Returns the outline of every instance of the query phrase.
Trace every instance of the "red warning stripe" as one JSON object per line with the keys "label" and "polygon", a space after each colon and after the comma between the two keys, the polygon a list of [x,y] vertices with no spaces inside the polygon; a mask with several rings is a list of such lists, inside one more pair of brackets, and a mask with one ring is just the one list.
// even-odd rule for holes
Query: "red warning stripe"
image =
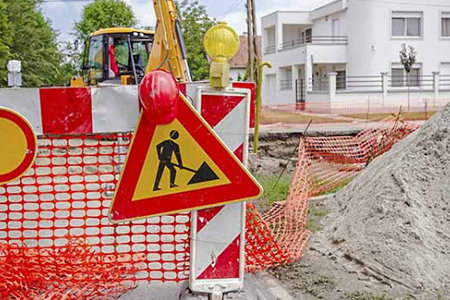
{"label": "red warning stripe", "polygon": [[200,280],[207,279],[218,279],[235,278],[239,278],[239,270],[240,272],[239,264],[240,252],[239,254],[240,246],[240,240],[241,236],[239,234],[235,239],[217,258],[214,265],[209,265],[204,272],[196,278]]}
{"label": "red warning stripe", "polygon": [[91,88],[87,87],[83,87],[79,88],[61,88],[39,89],[43,132],[47,134],[64,134],[69,133],[74,134],[91,133],[93,132],[92,119],[92,111]]}

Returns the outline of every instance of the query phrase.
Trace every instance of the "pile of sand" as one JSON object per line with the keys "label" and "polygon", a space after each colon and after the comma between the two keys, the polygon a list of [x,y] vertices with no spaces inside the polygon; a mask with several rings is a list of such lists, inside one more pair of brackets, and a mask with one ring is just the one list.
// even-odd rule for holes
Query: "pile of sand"
{"label": "pile of sand", "polygon": [[324,230],[315,237],[314,247],[333,259],[347,270],[376,281],[385,283],[387,287],[393,288],[397,287],[410,291],[435,295],[446,293],[450,288],[450,104],[445,109],[436,115],[419,130],[394,146],[392,150],[372,162],[363,173],[331,200],[331,212],[323,221]]}

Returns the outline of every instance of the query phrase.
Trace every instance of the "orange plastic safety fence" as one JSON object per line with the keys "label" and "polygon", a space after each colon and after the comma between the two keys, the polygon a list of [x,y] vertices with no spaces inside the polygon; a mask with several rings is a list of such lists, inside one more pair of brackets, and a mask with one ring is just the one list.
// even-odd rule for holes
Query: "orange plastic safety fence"
{"label": "orange plastic safety fence", "polygon": [[[187,278],[188,270],[188,238],[190,227],[190,214],[182,214],[158,217],[116,225],[109,222],[107,214],[113,194],[130,143],[131,133],[120,134],[41,137],[36,161],[33,167],[19,180],[0,187],[0,241],[1,245],[0,260],[9,262],[13,266],[23,266],[25,270],[30,269],[32,273],[50,277],[36,283],[44,287],[53,279],[56,285],[70,281],[74,289],[95,296],[99,293],[87,284],[97,278],[100,284],[105,283],[104,289],[123,288],[120,282],[126,279],[131,284],[139,280],[180,281]],[[35,289],[33,277],[23,277],[18,272],[12,285]],[[61,300],[65,290],[48,285],[48,295],[43,291],[38,292]],[[72,256],[77,251],[84,254],[79,259],[86,263],[85,268],[73,269]],[[88,255],[88,250],[81,244],[70,245],[70,238],[76,238],[83,241],[95,255]],[[9,273],[0,273],[0,282],[10,282]],[[33,259],[26,260],[26,265],[20,264],[24,253]],[[128,269],[138,271],[122,273],[124,266]],[[111,269],[111,261],[117,265],[117,269]],[[123,278],[122,274],[134,274],[130,277]],[[110,272],[112,277],[101,277]],[[61,260],[52,259],[56,254]],[[87,268],[90,263],[94,268]],[[7,272],[15,272],[13,268]]]}
{"label": "orange plastic safety fence", "polygon": [[247,223],[247,231],[246,258],[247,270],[252,271],[264,269],[268,267],[291,262],[301,257],[305,250],[311,233],[307,229],[308,199],[312,196],[335,191],[346,184],[364,169],[371,160],[387,151],[398,141],[414,131],[417,127],[400,122],[396,117],[382,121],[377,128],[366,130],[354,137],[350,136],[310,138],[308,137],[300,139],[297,165],[286,201],[277,203],[266,213],[260,215],[253,204],[248,204]]}
{"label": "orange plastic safety fence", "polygon": [[[0,271],[0,289],[2,298],[25,299],[69,299],[114,297],[130,288],[139,280],[180,281],[188,279],[190,213],[158,217],[116,225],[111,224],[107,218],[107,213],[131,138],[130,132],[103,135],[58,136],[40,137],[36,164],[19,180],[0,187],[0,260],[2,267]],[[292,261],[300,257],[305,250],[310,233],[306,228],[308,200],[311,196],[335,189],[346,183],[362,170],[370,160],[386,151],[397,141],[411,132],[416,128],[390,119],[376,129],[367,130],[354,137],[318,138],[301,138],[297,166],[287,200],[277,204],[262,216],[251,202],[247,206],[246,261],[248,270],[257,270]]]}
{"label": "orange plastic safety fence", "polygon": [[73,299],[113,299],[133,287],[132,283],[128,283],[124,280],[139,271],[137,262],[145,260],[142,254],[131,259],[128,254],[120,256],[112,255],[100,256],[81,240],[70,240],[66,247],[56,248],[28,248],[24,246],[0,244],[0,261],[1,265],[0,272],[0,299]]}

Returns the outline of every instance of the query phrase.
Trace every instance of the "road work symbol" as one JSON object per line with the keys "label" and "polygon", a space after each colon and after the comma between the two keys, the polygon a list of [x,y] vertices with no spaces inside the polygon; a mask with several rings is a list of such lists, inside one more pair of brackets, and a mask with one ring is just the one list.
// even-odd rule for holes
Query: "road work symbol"
{"label": "road work symbol", "polygon": [[180,96],[178,103],[178,116],[170,124],[156,124],[141,115],[140,120],[132,141],[128,154],[109,213],[110,218],[113,222],[117,222],[215,206],[258,197],[261,193],[261,187],[223,143],[215,133],[190,105],[184,97]]}
{"label": "road work symbol", "polygon": [[[189,185],[220,179],[209,166],[206,162],[203,162],[198,170],[194,170],[188,167],[183,166],[181,153],[179,145],[175,142],[179,137],[179,132],[173,129],[170,133],[170,139],[164,141],[157,145],[157,153],[159,161],[159,164],[155,181],[153,191],[161,191],[160,184],[164,170],[167,168],[170,173],[170,188],[178,187],[176,180],[177,171],[175,167],[179,168],[181,170],[186,170],[195,174],[194,175],[187,184]],[[174,155],[178,163],[178,165],[172,162]]]}

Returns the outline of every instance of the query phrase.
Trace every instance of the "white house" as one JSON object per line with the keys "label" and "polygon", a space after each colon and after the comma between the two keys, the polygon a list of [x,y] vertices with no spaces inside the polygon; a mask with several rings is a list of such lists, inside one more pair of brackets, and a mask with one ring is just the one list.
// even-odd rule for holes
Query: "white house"
{"label": "white house", "polygon": [[[262,18],[263,61],[272,62],[273,68],[264,72],[263,105],[292,104],[302,102],[350,102],[371,97],[385,103],[392,103],[396,104],[406,98],[405,93],[408,85],[413,99],[450,98],[450,0],[337,0],[311,11],[277,11]],[[416,63],[407,77],[398,57],[403,44],[413,46],[417,53]]]}

